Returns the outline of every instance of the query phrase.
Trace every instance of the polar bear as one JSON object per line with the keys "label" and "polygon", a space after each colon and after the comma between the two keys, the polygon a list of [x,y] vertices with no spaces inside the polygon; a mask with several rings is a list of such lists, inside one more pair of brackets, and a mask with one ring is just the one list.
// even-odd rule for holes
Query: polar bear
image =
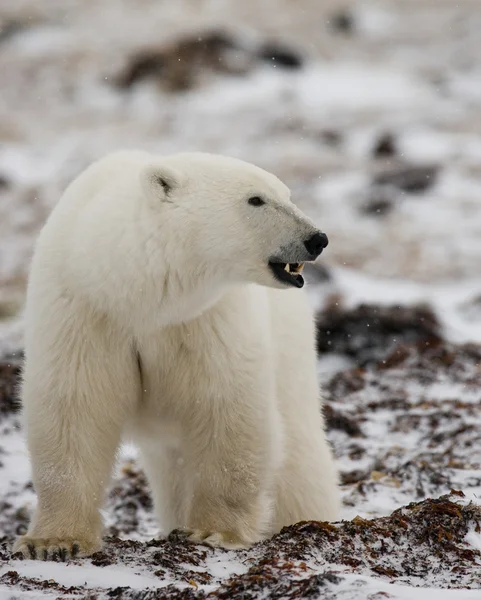
{"label": "polar bear", "polygon": [[204,153],[184,153],[161,157],[140,151],[119,151],[89,166],[67,189],[38,237],[30,273],[25,313],[26,359],[21,390],[28,446],[39,503],[27,533],[13,547],[27,558],[54,559],[89,555],[101,547],[102,524],[100,510],[121,439],[126,436],[138,445],[163,532],[177,530],[192,542],[228,548],[246,547],[299,520],[333,520],[338,516],[339,500],[337,474],[325,435],[317,380],[313,316],[303,287],[302,263],[316,259],[327,244],[327,237],[291,202],[289,189],[273,175],[241,160]]}

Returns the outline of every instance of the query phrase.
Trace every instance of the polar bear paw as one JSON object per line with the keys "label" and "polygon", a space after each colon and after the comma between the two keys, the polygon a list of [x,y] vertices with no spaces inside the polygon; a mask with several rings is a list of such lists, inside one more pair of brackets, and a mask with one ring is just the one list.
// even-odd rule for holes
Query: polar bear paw
{"label": "polar bear paw", "polygon": [[243,539],[235,532],[227,531],[216,532],[211,530],[182,528],[184,529],[177,529],[171,532],[168,539],[182,539],[192,543],[206,545],[215,548],[222,548],[230,550],[237,549],[244,549],[248,548],[253,544]]}
{"label": "polar bear paw", "polygon": [[24,559],[49,560],[59,562],[64,562],[69,559],[85,557],[94,553],[100,549],[100,543],[94,541],[77,538],[39,538],[28,536],[23,536],[16,541],[13,548],[13,554],[21,554]]}

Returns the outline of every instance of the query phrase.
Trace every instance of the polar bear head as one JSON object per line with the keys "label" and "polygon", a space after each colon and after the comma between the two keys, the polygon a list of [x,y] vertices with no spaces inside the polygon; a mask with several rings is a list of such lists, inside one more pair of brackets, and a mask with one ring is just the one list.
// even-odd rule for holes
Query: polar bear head
{"label": "polar bear head", "polygon": [[206,281],[247,282],[278,288],[302,287],[304,283],[301,273],[304,262],[316,259],[328,243],[326,235],[290,201],[290,190],[275,176],[251,164],[233,158],[203,153],[182,153],[152,160],[140,170],[141,185],[148,205],[150,224],[154,235],[167,246],[165,259],[179,276]]}

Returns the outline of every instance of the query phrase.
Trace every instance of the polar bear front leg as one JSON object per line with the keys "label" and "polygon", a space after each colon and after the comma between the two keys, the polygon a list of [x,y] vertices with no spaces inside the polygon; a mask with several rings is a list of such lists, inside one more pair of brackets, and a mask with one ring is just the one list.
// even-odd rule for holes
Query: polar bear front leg
{"label": "polar bear front leg", "polygon": [[117,340],[102,334],[100,324],[84,325],[77,331],[72,331],[71,324],[64,323],[63,331],[57,326],[35,333],[32,344],[28,346],[22,394],[28,447],[31,458],[33,481],[38,497],[38,506],[26,535],[18,539],[13,552],[19,552],[26,558],[49,560],[64,560],[69,557],[90,555],[101,547],[102,526],[100,510],[120,439],[121,429],[138,398],[138,374],[135,367],[135,357],[128,346]]}
{"label": "polar bear front leg", "polygon": [[[195,428],[191,429],[186,462],[189,470],[188,493],[191,500],[184,531],[190,541],[225,548],[239,548],[248,547],[270,533],[272,505],[271,492],[280,451],[280,422],[273,408],[266,406],[265,398],[256,398],[257,402],[247,404],[242,398],[232,406],[216,406],[213,412],[204,420],[196,419]],[[196,406],[209,403],[200,401]]]}

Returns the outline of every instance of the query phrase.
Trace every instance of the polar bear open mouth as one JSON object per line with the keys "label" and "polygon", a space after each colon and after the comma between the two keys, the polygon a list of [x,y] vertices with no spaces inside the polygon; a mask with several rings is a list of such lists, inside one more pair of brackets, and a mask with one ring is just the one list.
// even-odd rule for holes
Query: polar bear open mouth
{"label": "polar bear open mouth", "polygon": [[304,267],[304,263],[288,263],[273,261],[269,261],[269,266],[275,277],[278,280],[293,286],[300,288],[304,286],[304,280],[301,274]]}

